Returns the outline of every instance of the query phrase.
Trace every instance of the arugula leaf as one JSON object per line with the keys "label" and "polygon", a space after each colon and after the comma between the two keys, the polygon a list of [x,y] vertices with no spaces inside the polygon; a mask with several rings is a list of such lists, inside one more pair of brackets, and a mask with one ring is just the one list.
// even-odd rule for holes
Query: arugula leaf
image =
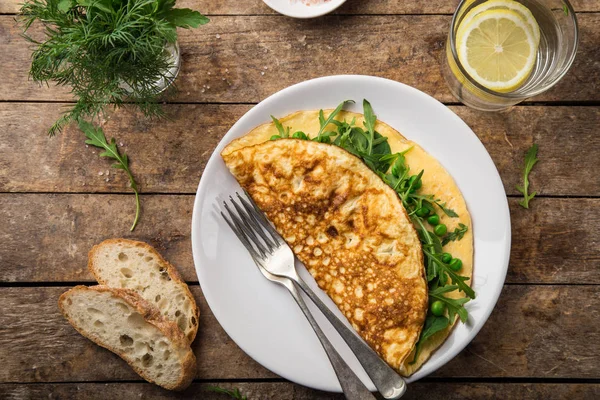
{"label": "arugula leaf", "polygon": [[226,389],[216,386],[209,386],[205,389],[208,391],[216,393],[223,394],[230,396],[232,398],[240,400],[247,400],[247,396],[242,395],[239,389],[237,388],[230,390]]}
{"label": "arugula leaf", "polygon": [[110,142],[108,142],[101,127],[95,128],[93,124],[83,120],[79,120],[79,127],[84,133],[87,138],[85,143],[105,150],[99,154],[101,157],[106,157],[118,161],[111,166],[114,168],[124,170],[129,179],[131,188],[132,188],[135,194],[136,206],[136,211],[134,221],[130,229],[132,231],[134,230],[139,219],[140,209],[140,201],[138,187],[129,167],[129,160],[126,153],[120,154],[114,138],[112,138]]}
{"label": "arugula leaf", "polygon": [[441,271],[449,276],[453,283],[458,286],[458,290],[464,292],[470,299],[475,299],[475,293],[472,288],[465,283],[470,278],[458,275],[455,271],[451,270],[448,265],[441,261],[438,255],[434,254],[430,251],[424,248],[423,252],[437,264]]}
{"label": "arugula leaf", "polygon": [[539,161],[537,157],[538,148],[538,144],[533,144],[528,150],[525,157],[525,163],[523,173],[523,186],[517,186],[516,189],[524,195],[524,199],[518,204],[527,209],[529,208],[529,201],[533,199],[537,192],[529,194],[529,175],[531,171],[535,164]]}
{"label": "arugula leaf", "polygon": [[569,15],[569,10],[566,4],[563,3],[562,6],[563,13],[567,16]]}
{"label": "arugula leaf", "polygon": [[319,141],[323,133],[325,128],[332,122],[335,117],[342,109],[347,103],[354,103],[354,100],[345,100],[337,106],[337,108],[325,119],[323,110],[320,110],[319,115],[320,129],[317,136],[317,141]]}
{"label": "arugula leaf", "polygon": [[446,328],[451,324],[448,318],[443,316],[436,316],[429,314],[426,318],[421,334],[415,348],[415,352],[413,360],[408,364],[414,364],[418,359],[422,346],[426,340],[436,333]]}
{"label": "arugula leaf", "polygon": [[446,203],[440,203],[439,200],[436,200],[435,203],[446,215],[453,218],[457,218],[459,216],[458,215],[454,210],[447,208],[446,207]]}
{"label": "arugula leaf", "polygon": [[275,126],[278,131],[280,136],[283,138],[288,138],[291,129],[288,125],[287,130],[286,130],[278,119],[271,115],[271,119],[272,119]]}
{"label": "arugula leaf", "polygon": [[363,99],[364,126],[366,127],[369,133],[369,141],[368,154],[372,154],[373,150],[373,143],[375,139],[375,126],[377,118],[373,111],[371,104],[365,99]]}
{"label": "arugula leaf", "polygon": [[454,299],[443,296],[442,294],[450,292],[458,289],[458,285],[447,285],[445,286],[438,287],[429,291],[429,296],[435,299],[435,300],[439,300],[445,303],[447,307],[449,320],[453,322],[457,313],[463,323],[467,321],[468,315],[468,311],[462,306],[466,303],[470,301],[470,299],[466,297],[464,298]]}
{"label": "arugula leaf", "polygon": [[196,28],[201,25],[207,24],[210,20],[210,19],[198,12],[187,8],[173,8],[163,14],[165,19],[175,26],[183,28]]}
{"label": "arugula leaf", "polygon": [[[442,252],[442,247],[438,237],[434,234],[426,229],[421,219],[415,215],[411,216],[412,221],[416,228],[424,249],[427,248],[431,252],[438,254]],[[432,258],[426,256],[426,276],[429,283],[439,276],[439,268]]]}
{"label": "arugula leaf", "polygon": [[391,171],[392,175],[396,176],[395,177],[399,178],[405,175],[408,170],[408,168],[406,164],[406,159],[404,155],[399,153],[398,153],[396,158],[392,166]]}
{"label": "arugula leaf", "polygon": [[445,245],[451,241],[461,240],[464,236],[468,229],[468,227],[462,223],[461,224],[460,222],[458,227],[454,229],[454,231],[448,234],[444,237],[442,241],[442,245]]}

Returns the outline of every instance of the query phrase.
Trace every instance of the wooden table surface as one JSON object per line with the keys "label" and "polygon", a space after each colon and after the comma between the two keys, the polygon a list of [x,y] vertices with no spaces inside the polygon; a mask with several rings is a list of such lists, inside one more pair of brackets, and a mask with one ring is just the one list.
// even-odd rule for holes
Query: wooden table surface
{"label": "wooden table surface", "polygon": [[[83,134],[72,127],[51,139],[45,132],[71,99],[66,88],[42,87],[28,80],[30,52],[14,20],[20,0],[0,0],[0,279],[0,398],[193,398],[224,399],[204,391],[209,384],[239,388],[251,399],[341,399],[341,396],[310,390],[281,379],[244,354],[222,329],[208,307],[198,285],[191,254],[190,223],[195,190],[209,156],[230,126],[259,100],[292,84],[319,76],[350,73],[383,76],[414,86],[445,103],[475,131],[493,158],[503,180],[511,210],[513,240],[509,272],[500,300],[485,327],[462,353],[431,376],[409,387],[407,399],[517,398],[522,399],[600,399],[600,0],[573,0],[582,36],[574,66],[555,88],[502,114],[481,113],[464,107],[452,97],[440,73],[440,59],[451,16],[458,1],[350,0],[334,14],[314,20],[295,20],[275,14],[259,0],[182,0],[178,3],[209,14],[211,23],[198,29],[179,32],[183,66],[178,82],[180,92],[164,106],[170,119],[153,123],[127,108],[109,113],[104,125],[107,136],[115,136],[130,157],[132,169],[142,189],[143,215],[136,231],[129,233],[134,203],[125,176],[98,157],[98,151],[84,145]],[[123,236],[150,242],[177,266],[190,286],[201,309],[200,332],[193,346],[198,360],[198,374],[192,387],[179,396],[144,382],[119,358],[78,335],[58,313],[56,298],[72,285],[93,283],[86,266],[88,250],[102,239]],[[530,178],[539,194],[528,211],[519,207],[516,189],[525,151],[534,142],[539,144],[539,162]]]}

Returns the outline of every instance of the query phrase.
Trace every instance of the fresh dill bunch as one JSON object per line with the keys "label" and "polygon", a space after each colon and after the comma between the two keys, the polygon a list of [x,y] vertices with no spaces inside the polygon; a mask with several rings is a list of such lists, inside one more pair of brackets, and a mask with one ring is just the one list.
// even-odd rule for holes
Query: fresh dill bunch
{"label": "fresh dill bunch", "polygon": [[[160,79],[172,80],[168,70],[174,66],[172,56],[165,47],[177,41],[177,28],[195,28],[208,22],[208,18],[193,10],[174,8],[176,0],[26,0],[20,11],[24,29],[24,37],[34,45],[30,75],[34,81],[43,82],[53,81],[60,85],[68,85],[77,100],[73,107],[62,115],[48,131],[51,136],[60,131],[67,124],[72,121],[97,117],[107,105],[119,107],[126,103],[136,104],[145,115],[150,117],[164,115],[158,99],[156,84]],[[38,41],[28,35],[28,30],[35,21],[44,25],[45,40]]]}

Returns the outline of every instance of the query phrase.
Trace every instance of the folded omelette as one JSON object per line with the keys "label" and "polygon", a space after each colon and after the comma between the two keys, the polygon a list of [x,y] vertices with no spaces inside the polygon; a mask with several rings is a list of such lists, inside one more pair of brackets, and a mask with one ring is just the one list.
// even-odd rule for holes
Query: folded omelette
{"label": "folded omelette", "polygon": [[[311,141],[292,139],[268,140],[278,132],[273,122],[260,126],[228,145],[221,154],[229,170],[273,224],[314,278],[321,289],[328,294],[364,340],[389,364],[404,375],[410,375],[420,367],[449,334],[452,325],[428,339],[422,346],[416,361],[413,354],[428,310],[427,284],[420,240],[396,192],[358,158],[338,146]],[[415,171],[424,169],[423,190],[440,198],[459,214],[460,218],[440,217],[450,230],[461,223],[470,227],[462,241],[450,243],[444,248],[463,260],[462,275],[471,277],[473,252],[470,219],[463,197],[451,177],[437,161],[418,146],[384,123],[377,121],[376,130],[388,139],[392,152],[401,152],[412,147],[406,155],[407,164]],[[319,130],[318,111],[300,111],[279,120],[282,124],[314,136]],[[339,121],[355,119],[358,126],[363,123],[363,115],[342,111],[334,118]],[[447,297],[463,297],[463,292],[451,292]]]}

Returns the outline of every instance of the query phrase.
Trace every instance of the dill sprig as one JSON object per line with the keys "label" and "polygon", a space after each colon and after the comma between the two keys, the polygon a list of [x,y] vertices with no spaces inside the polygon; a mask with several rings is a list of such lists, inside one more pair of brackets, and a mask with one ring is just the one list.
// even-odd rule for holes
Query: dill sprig
{"label": "dill sprig", "polygon": [[[162,116],[163,112],[159,103],[156,84],[160,79],[173,80],[168,71],[174,66],[171,54],[165,47],[177,41],[177,27],[188,28],[208,23],[209,19],[196,11],[174,8],[176,0],[27,0],[20,9],[24,30],[23,36],[33,45],[33,50],[30,76],[34,81],[45,82],[53,81],[59,85],[68,85],[77,100],[75,104],[56,121],[49,130],[51,137],[71,121],[97,117],[109,105],[119,107],[126,103],[133,103],[148,117]],[[28,35],[28,30],[36,20],[44,25],[45,40],[39,41]]]}

